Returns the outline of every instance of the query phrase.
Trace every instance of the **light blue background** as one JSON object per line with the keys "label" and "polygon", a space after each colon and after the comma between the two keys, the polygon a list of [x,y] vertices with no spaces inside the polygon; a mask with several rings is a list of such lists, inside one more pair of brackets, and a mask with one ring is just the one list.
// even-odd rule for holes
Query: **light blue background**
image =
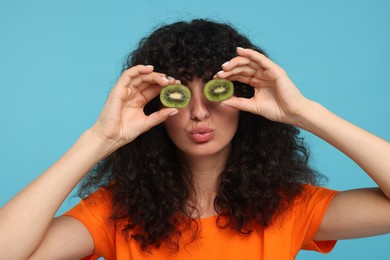
{"label": "light blue background", "polygon": [[[161,23],[197,17],[211,18],[232,23],[255,42],[267,50],[271,57],[284,68],[306,96],[321,103],[342,117],[390,141],[389,103],[390,99],[390,2],[385,0],[379,1],[298,0],[292,1],[284,0],[196,1],[96,1],[10,1],[0,0],[0,141],[0,207],[21,189],[35,178],[63,154],[84,130],[91,126],[98,115],[108,93],[118,77],[123,59],[140,39]],[[327,144],[307,133],[307,139],[311,145],[314,166],[329,177],[328,187],[342,190],[365,186],[373,186],[373,182],[348,158]],[[301,252],[297,259],[389,259],[390,234],[378,237],[339,242],[334,251],[328,255],[306,252]],[[70,199],[65,202],[60,213],[74,205],[78,199]]]}

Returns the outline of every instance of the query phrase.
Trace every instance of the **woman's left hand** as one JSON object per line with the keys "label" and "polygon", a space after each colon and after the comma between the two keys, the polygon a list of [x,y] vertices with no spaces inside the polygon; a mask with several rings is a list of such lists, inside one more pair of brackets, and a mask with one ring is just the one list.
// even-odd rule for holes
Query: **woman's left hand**
{"label": "woman's left hand", "polygon": [[214,77],[227,79],[233,81],[237,81],[248,84],[254,88],[254,95],[252,99],[233,97],[221,103],[226,105],[245,111],[260,115],[270,120],[297,125],[298,118],[308,105],[308,100],[300,92],[282,68],[273,62],[264,55],[251,49],[237,48],[238,56],[234,58],[222,65],[222,70]]}

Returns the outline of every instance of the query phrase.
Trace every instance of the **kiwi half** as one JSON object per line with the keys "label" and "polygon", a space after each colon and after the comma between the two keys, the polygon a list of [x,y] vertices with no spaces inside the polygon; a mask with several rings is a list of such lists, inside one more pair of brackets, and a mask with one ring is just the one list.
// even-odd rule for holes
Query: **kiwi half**
{"label": "kiwi half", "polygon": [[215,79],[208,81],[205,85],[204,90],[204,94],[207,100],[214,102],[218,102],[226,100],[233,96],[234,92],[234,85],[231,81],[224,79]]}
{"label": "kiwi half", "polygon": [[189,89],[185,86],[181,84],[173,84],[165,87],[164,87],[160,93],[160,99],[162,103],[165,107],[169,107],[182,108],[188,105],[190,101],[191,97],[191,93]]}

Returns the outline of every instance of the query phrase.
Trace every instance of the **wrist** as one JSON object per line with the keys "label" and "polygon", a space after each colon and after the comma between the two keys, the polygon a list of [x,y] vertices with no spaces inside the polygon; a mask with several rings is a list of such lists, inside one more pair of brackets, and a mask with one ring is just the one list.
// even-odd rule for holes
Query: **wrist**
{"label": "wrist", "polygon": [[108,138],[103,135],[99,134],[92,126],[90,129],[86,130],[83,134],[81,138],[85,139],[86,142],[92,147],[98,151],[98,156],[101,160],[102,159],[106,157],[116,150],[121,146],[118,142],[112,139]]}
{"label": "wrist", "polygon": [[299,113],[294,117],[294,121],[293,125],[303,129],[309,131],[316,125],[316,122],[320,117],[321,112],[324,108],[318,103],[307,99],[306,102],[304,109],[301,109]]}

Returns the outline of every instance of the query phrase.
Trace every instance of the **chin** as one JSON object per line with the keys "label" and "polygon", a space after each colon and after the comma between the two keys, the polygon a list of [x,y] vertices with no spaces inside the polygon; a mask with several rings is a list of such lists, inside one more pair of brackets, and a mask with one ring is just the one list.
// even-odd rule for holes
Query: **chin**
{"label": "chin", "polygon": [[207,142],[205,143],[194,143],[189,147],[184,148],[186,149],[181,149],[181,150],[186,156],[195,157],[199,157],[208,156],[208,157],[220,155],[227,152],[227,151],[231,149],[229,145],[223,146],[216,146],[215,143],[211,142]]}

